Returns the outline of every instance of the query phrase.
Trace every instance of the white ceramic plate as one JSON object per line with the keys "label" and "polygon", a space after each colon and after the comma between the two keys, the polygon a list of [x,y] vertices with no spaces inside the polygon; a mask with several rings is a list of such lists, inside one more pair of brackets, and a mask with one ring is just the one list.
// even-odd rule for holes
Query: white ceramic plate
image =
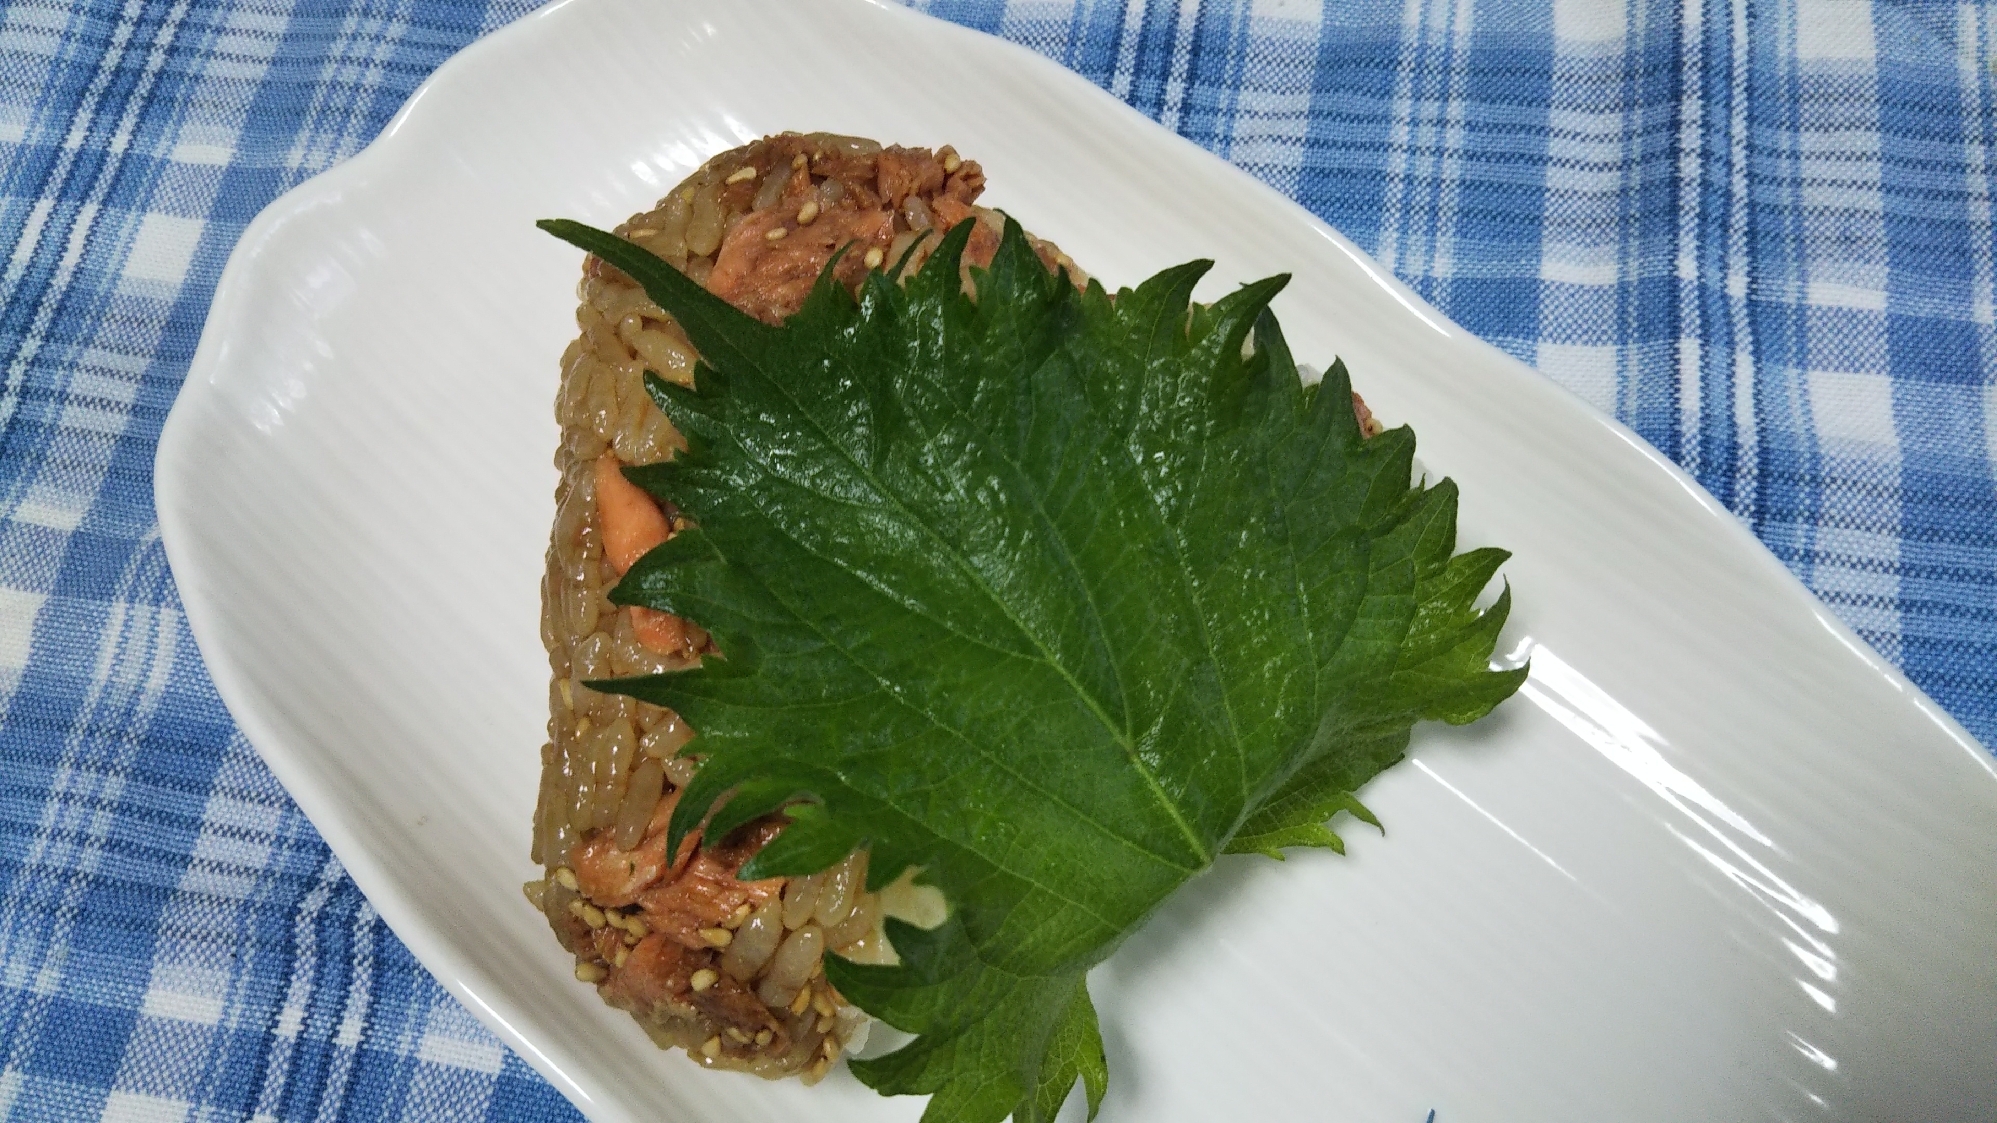
{"label": "white ceramic plate", "polygon": [[1222,861],[1095,974],[1113,1076],[1106,1119],[1160,1121],[1248,1118],[1463,1123],[1479,1120],[1953,1120],[1997,1118],[1997,780],[1986,752],[1821,606],[1695,484],[1615,423],[1447,321],[1306,212],[1047,61],[995,40],[863,0],[570,0],[495,34],[438,71],[373,147],[273,204],[236,248],[158,456],[158,516],[192,627],[229,709],[392,927],[445,985],[596,1120],[914,1119],[919,1101],[880,1099],[842,1073],[816,1089],[696,1071],[569,978],[569,960],[520,895],[546,693],[536,588],[552,505],[556,360],[570,334],[578,254],[531,227],[547,215],[611,224],[642,208],[713,152],[783,128],[834,130],[923,145],[952,142],[987,166],[993,200],[1115,283],[1197,255],[1220,261],[1208,291],[1285,269],[1297,278],[1277,304],[1300,358],[1344,356],[1377,412],[1417,428],[1426,465],[1461,482],[1464,544],[1504,544],[1517,603],[1505,648],[1536,667],[1522,694],[1469,731],[1420,730],[1414,758],[1366,791],[1391,837],[1350,829],[1351,855]]}

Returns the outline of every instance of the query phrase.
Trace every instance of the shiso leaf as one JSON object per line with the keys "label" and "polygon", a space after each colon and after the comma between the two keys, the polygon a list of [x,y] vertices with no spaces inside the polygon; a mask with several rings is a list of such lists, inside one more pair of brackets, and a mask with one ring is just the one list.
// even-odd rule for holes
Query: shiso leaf
{"label": "shiso leaf", "polygon": [[1053,1120],[1071,1093],[1077,1080],[1082,1082],[1090,1119],[1096,1115],[1107,1088],[1108,1068],[1095,1010],[1085,986],[1078,986],[1047,1045],[1034,1102],[1034,1113],[1024,1118],[1021,1123],[1040,1123]]}
{"label": "shiso leaf", "polygon": [[825,274],[801,311],[780,328],[753,321],[643,249],[577,223],[549,220],[542,227],[621,269],[678,319],[703,358],[691,390],[649,378],[650,392],[689,441],[679,457],[626,474],[697,524],[640,559],[610,596],[701,622],[723,655],[692,671],[590,684],[678,710],[700,734],[691,747],[704,761],[671,819],[669,852],[709,815],[711,832],[786,807],[794,825],[746,871],[759,876],[821,868],[864,840],[874,889],[915,865],[949,900],[949,920],[929,931],[891,921],[896,967],[827,960],[826,974],[849,1000],[917,1038],[852,1070],[884,1094],[931,1094],[925,1123],[1047,1120],[1079,1079],[1094,1111],[1108,1078],[1085,976],[1169,895],[1226,851],[1334,844],[1325,820],[1342,810],[1371,819],[1351,793],[1399,757],[1417,720],[1473,721],[1517,688],[1527,671],[1489,668],[1510,594],[1480,612],[1474,602],[1506,555],[1491,549],[1455,555],[1455,486],[1410,484],[1414,437],[1405,427],[1366,440],[1354,419],[1343,365],[1306,390],[1268,306],[1287,278],[1252,283],[1206,307],[1190,302],[1206,261],[1177,266],[1115,296],[1046,271],[1015,222],[967,297],[958,271],[970,224],[953,229],[904,286],[875,270],[855,297]]}
{"label": "shiso leaf", "polygon": [[1249,816],[1225,846],[1228,853],[1257,853],[1281,860],[1283,848],[1300,847],[1326,848],[1343,855],[1344,841],[1326,825],[1341,810],[1385,833],[1381,822],[1349,789],[1399,760],[1409,739],[1406,730],[1373,746],[1352,745],[1350,752],[1326,759],[1300,772]]}

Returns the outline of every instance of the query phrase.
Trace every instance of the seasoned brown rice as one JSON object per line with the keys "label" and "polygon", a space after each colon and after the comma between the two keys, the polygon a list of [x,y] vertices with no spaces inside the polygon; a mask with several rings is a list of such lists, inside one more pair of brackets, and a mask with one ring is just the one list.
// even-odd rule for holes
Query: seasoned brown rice
{"label": "seasoned brown rice", "polygon": [[[550,717],[531,851],[548,874],[525,889],[577,962],[576,977],[634,1016],[660,1046],[684,1048],[700,1064],[816,1081],[854,1041],[867,1020],[829,987],[820,968],[826,951],[868,963],[893,960],[880,923],[886,913],[934,920],[940,903],[905,877],[881,893],[867,893],[864,851],[814,876],[741,883],[733,871],[783,826],[776,815],[666,860],[662,833],[671,807],[698,765],[685,751],[695,734],[670,710],[588,689],[583,681],[688,668],[710,649],[698,624],[611,605],[605,596],[621,574],[599,489],[620,487],[605,471],[669,459],[683,443],[643,388],[644,372],[691,385],[696,352],[674,320],[623,275],[591,258],[580,286],[579,336],[564,352],[556,412],[563,438],[554,458],[561,477],[543,587],[542,637],[551,663]],[[890,148],[851,137],[785,134],[721,154],[616,233],[660,256],[749,313],[774,322],[794,311],[834,248],[851,243],[837,274],[849,284],[913,247],[917,267],[941,228],[972,216],[979,221],[966,261],[988,262],[1003,220],[974,202],[984,185],[980,168],[951,151]],[[1044,261],[1079,271],[1051,245],[1034,242]],[[686,523],[666,507],[660,533],[670,535]]]}

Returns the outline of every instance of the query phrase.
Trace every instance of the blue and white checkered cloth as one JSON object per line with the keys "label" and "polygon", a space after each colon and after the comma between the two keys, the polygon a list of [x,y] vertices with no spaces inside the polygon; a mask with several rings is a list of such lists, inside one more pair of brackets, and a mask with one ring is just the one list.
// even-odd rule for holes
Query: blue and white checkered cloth
{"label": "blue and white checkered cloth", "polygon": [[[1990,6],[1896,0],[929,0],[932,13],[1029,44],[1299,199],[1372,252],[1450,316],[1628,423],[1698,477],[1833,608],[1988,744],[1997,743],[1997,393],[1992,182],[1997,170]],[[520,0],[25,0],[0,7],[0,733],[0,1120],[573,1120],[573,1110],[451,1000],[386,930],[229,721],[187,636],[151,509],[154,442],[189,361],[221,264],[250,217],[282,191],[360,149],[435,65],[482,32],[527,10]]]}

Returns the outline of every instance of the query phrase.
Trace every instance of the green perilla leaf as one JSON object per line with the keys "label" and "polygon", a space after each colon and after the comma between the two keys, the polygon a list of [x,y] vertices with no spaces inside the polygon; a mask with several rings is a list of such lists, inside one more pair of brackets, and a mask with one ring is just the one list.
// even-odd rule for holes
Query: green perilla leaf
{"label": "green perilla leaf", "polygon": [[858,1006],[917,1037],[901,1050],[852,1067],[884,1094],[931,1094],[926,1123],[1048,1120],[1081,1078],[1093,1113],[1108,1076],[1084,977],[1166,898],[1223,852],[1335,843],[1323,822],[1338,810],[1365,813],[1351,793],[1399,757],[1417,720],[1473,721],[1515,690],[1526,672],[1488,668],[1509,599],[1479,613],[1473,603],[1505,555],[1490,549],[1455,555],[1455,486],[1410,484],[1414,437],[1405,427],[1366,440],[1354,419],[1343,366],[1307,391],[1267,307],[1287,278],[1251,283],[1207,307],[1190,300],[1208,262],[1186,263],[1114,296],[1047,271],[1010,220],[993,264],[965,294],[958,266],[970,225],[959,226],[904,286],[876,270],[853,296],[826,274],[800,313],[778,328],[745,316],[645,250],[577,223],[540,225],[624,271],[678,320],[703,357],[692,390],[650,379],[651,392],[690,445],[678,458],[627,473],[697,523],[638,561],[611,597],[698,620],[722,654],[693,671],[591,684],[675,709],[698,731],[702,767],[675,810],[669,847],[713,812],[715,831],[800,801],[796,838],[771,845],[754,873],[803,872],[866,841],[873,888],[915,865],[949,900],[950,919],[934,931],[890,924],[899,966],[826,963],[830,980]]}

